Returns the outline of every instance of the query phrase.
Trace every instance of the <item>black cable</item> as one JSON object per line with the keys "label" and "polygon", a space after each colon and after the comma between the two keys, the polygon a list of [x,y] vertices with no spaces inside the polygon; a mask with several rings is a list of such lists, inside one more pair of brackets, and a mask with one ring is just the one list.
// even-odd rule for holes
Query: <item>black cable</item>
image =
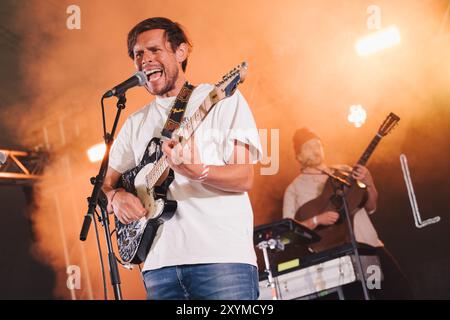
{"label": "black cable", "polygon": [[[107,300],[108,300],[108,296],[106,280],[105,271],[102,253],[101,248],[98,231],[96,218],[92,220],[94,220],[94,225],[96,236],[98,251],[100,260],[101,272],[103,281],[104,293],[104,299]],[[96,209],[95,208],[95,212],[99,221],[101,221],[100,217]]]}
{"label": "black cable", "polygon": [[[131,270],[131,268],[127,266],[130,264],[125,263],[115,255],[116,261],[126,269]],[[110,233],[111,238],[114,234],[115,232],[117,235],[117,231],[115,227]]]}

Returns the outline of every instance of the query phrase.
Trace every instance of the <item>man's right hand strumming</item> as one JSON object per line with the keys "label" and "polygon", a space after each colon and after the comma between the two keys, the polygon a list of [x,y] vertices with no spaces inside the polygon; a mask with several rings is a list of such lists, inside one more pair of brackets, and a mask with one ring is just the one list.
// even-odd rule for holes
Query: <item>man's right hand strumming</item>
{"label": "man's right hand strumming", "polygon": [[121,188],[115,188],[121,175],[120,173],[110,167],[109,167],[106,174],[102,188],[108,200],[108,205],[107,209],[108,213],[114,213],[121,223],[128,224],[143,217],[147,214],[147,210],[142,205],[141,201],[137,197]]}
{"label": "man's right hand strumming", "polygon": [[339,213],[332,211],[327,211],[323,213],[318,215],[317,216],[317,225],[321,225],[326,226],[335,224],[339,218]]}
{"label": "man's right hand strumming", "polygon": [[111,206],[112,210],[117,217],[121,223],[128,224],[135,221],[140,219],[147,214],[147,210],[143,207],[139,198],[128,192],[123,189],[117,189],[109,192],[113,193],[111,196]]}

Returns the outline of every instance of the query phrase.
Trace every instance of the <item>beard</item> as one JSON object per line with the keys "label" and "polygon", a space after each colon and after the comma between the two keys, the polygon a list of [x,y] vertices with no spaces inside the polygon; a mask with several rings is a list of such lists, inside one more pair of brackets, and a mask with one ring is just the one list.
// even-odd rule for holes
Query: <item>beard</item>
{"label": "beard", "polygon": [[300,161],[302,168],[312,167],[316,167],[320,166],[323,162],[323,157],[319,155],[315,155],[317,156],[310,156],[306,158],[300,159]]}
{"label": "beard", "polygon": [[163,96],[167,93],[174,89],[179,75],[179,72],[177,68],[176,68],[173,75],[168,75],[164,70],[164,75],[166,79],[166,83],[161,89],[157,90],[153,90],[148,86],[147,85],[147,90],[153,95],[159,96]]}

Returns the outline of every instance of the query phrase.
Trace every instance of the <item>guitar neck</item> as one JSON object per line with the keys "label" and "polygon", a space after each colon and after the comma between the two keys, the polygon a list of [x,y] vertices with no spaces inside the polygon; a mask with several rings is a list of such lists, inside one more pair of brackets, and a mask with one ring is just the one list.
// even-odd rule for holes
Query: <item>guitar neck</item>
{"label": "guitar neck", "polygon": [[[391,112],[381,125],[377,133],[368,146],[362,155],[357,162],[357,165],[365,165],[380,141],[382,137],[386,136],[398,123],[400,119],[398,116]],[[354,183],[354,179],[349,175],[346,180],[350,183]]]}
{"label": "guitar neck", "polygon": [[368,146],[358,161],[357,164],[361,165],[365,165],[380,141],[382,137],[379,133],[377,133]]}
{"label": "guitar neck", "polygon": [[[370,157],[380,141],[382,137],[378,132],[365,150],[364,152],[357,162],[357,164],[362,165],[364,166],[367,162]],[[345,179],[349,184],[353,184],[356,180],[350,175],[349,175],[345,177]],[[352,171],[353,172],[354,168]]]}
{"label": "guitar neck", "polygon": [[215,87],[204,100],[202,103],[190,118],[186,119],[184,124],[180,129],[179,135],[183,137],[182,144],[186,143],[190,138],[198,127],[202,122],[209,112],[217,102],[221,100],[218,94],[218,89]]}
{"label": "guitar neck", "polygon": [[[180,143],[183,145],[190,139],[195,131],[202,122],[214,105],[222,99],[221,96],[220,91],[221,90],[215,87],[204,100],[199,107],[189,119],[187,119],[180,130],[179,135],[183,137],[182,141]],[[165,155],[163,155],[156,163],[152,170],[148,173],[147,178],[147,185],[149,188],[153,188],[159,179],[168,167],[168,163]]]}

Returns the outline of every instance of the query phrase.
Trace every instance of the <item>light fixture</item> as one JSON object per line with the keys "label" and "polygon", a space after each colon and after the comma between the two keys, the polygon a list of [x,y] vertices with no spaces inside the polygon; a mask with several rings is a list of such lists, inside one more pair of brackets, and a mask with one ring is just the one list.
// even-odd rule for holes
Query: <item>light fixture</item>
{"label": "light fixture", "polygon": [[97,144],[88,149],[87,154],[90,161],[94,163],[99,161],[102,160],[106,150],[106,146],[104,143],[100,143],[98,144]]}
{"label": "light fixture", "polygon": [[358,40],[355,45],[355,49],[360,56],[364,56],[372,54],[393,46],[399,43],[401,39],[399,29],[394,25],[387,28],[378,31],[368,35]]}
{"label": "light fixture", "polygon": [[367,114],[364,108],[360,105],[351,105],[349,109],[349,114],[347,118],[350,123],[351,123],[357,128],[361,127],[365,122],[367,117]]}

